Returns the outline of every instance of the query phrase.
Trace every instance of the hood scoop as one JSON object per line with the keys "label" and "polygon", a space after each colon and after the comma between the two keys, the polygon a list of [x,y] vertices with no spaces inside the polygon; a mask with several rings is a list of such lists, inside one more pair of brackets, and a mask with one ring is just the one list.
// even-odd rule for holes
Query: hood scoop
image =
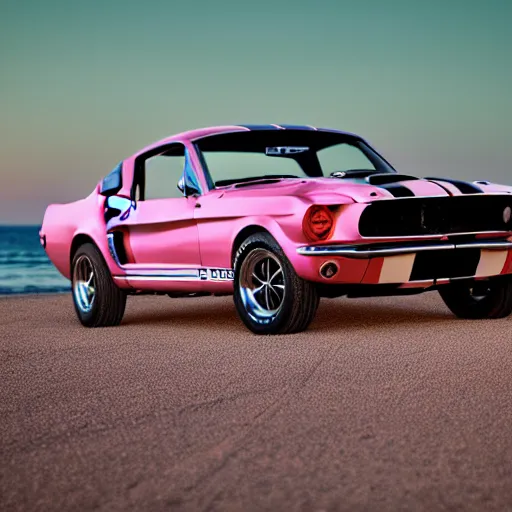
{"label": "hood scoop", "polygon": [[403,174],[395,173],[379,173],[377,174],[373,174],[367,177],[366,180],[369,184],[379,186],[377,185],[381,185],[399,182],[406,181],[418,180],[418,177]]}
{"label": "hood scoop", "polygon": [[361,170],[338,171],[331,173],[330,177],[332,178],[352,180],[361,180],[366,183],[377,186],[381,185],[390,184],[403,181],[419,180],[420,178],[414,176],[397,173],[384,173],[373,170],[369,170],[359,169]]}

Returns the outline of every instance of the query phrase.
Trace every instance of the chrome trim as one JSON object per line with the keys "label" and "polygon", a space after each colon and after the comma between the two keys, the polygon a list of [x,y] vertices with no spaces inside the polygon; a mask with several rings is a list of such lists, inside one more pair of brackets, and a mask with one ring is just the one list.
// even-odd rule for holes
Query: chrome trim
{"label": "chrome trim", "polygon": [[457,249],[463,249],[476,248],[490,250],[495,250],[512,249],[512,241],[486,241],[488,242],[464,243],[457,243],[456,246]]}
{"label": "chrome trim", "polygon": [[130,281],[181,281],[179,282],[188,281],[199,281],[198,277],[195,278],[187,277],[178,278],[167,275],[127,275],[125,276],[116,276],[113,278],[118,280],[123,279]]}
{"label": "chrome trim", "polygon": [[174,269],[162,270],[134,269],[127,270],[125,275],[119,276],[115,276],[115,279],[125,279],[137,281],[144,280],[153,281],[151,280],[160,281],[164,280],[169,281],[221,281],[219,282],[232,281],[234,278],[234,270],[225,268],[199,268],[197,269]]}
{"label": "chrome trim", "polygon": [[258,324],[267,324],[273,321],[282,309],[287,292],[285,286],[284,272],[281,263],[275,255],[266,249],[262,248],[254,248],[242,262],[240,270],[240,278],[238,282],[238,288],[243,305],[248,316]]}
{"label": "chrome trim", "polygon": [[183,269],[161,270],[142,270],[129,269],[126,274],[125,277],[129,278],[138,276],[143,277],[150,277],[159,276],[178,279],[184,279],[188,278],[199,279],[199,269]]}
{"label": "chrome trim", "polygon": [[437,250],[474,249],[499,250],[512,249],[512,242],[506,241],[485,241],[487,242],[464,243],[459,244],[451,243],[443,243],[423,245],[421,244],[408,246],[373,249],[367,245],[355,245],[305,246],[296,249],[298,254],[306,256],[340,256],[349,258],[360,259],[375,257],[390,256]]}
{"label": "chrome trim", "polygon": [[92,309],[96,299],[96,280],[94,267],[92,261],[84,254],[79,257],[74,265],[72,279],[72,285],[74,301],[82,315],[89,313]]}
{"label": "chrome trim", "polygon": [[[448,237],[477,235],[510,236],[511,231],[503,230],[505,231],[472,231],[452,233],[444,233],[437,235],[440,237]],[[406,240],[415,239],[428,239],[432,240],[433,234],[428,234],[424,235],[419,235],[389,236],[371,237],[367,237],[361,236],[361,240],[370,241],[391,240],[395,240],[398,238]]]}

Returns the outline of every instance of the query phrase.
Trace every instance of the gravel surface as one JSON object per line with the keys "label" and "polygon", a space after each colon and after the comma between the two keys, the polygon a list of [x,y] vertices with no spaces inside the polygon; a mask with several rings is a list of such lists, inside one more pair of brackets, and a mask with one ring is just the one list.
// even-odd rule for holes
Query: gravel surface
{"label": "gravel surface", "polygon": [[171,299],[167,297],[131,297],[121,327],[88,330],[78,325],[69,295],[0,298],[0,511],[130,510],[239,511],[357,511],[512,510],[512,320],[468,321],[454,319],[435,292],[413,297],[322,301],[315,321],[307,332],[291,336],[255,337],[237,319],[231,298]]}

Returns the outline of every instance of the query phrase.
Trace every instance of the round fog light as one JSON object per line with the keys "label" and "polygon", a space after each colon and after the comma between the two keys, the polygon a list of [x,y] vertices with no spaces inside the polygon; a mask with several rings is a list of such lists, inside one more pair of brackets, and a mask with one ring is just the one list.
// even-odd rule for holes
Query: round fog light
{"label": "round fog light", "polygon": [[321,276],[327,279],[333,278],[337,273],[339,269],[338,265],[334,262],[330,261],[325,263],[321,266],[320,271]]}

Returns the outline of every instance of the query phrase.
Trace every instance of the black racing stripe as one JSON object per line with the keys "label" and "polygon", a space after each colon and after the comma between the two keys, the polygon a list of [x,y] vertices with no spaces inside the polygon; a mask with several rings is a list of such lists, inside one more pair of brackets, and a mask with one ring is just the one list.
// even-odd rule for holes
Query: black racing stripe
{"label": "black racing stripe", "polygon": [[449,183],[457,187],[459,191],[463,194],[475,194],[485,192],[481,188],[472,183],[455,179],[434,177],[425,177],[424,179],[428,180],[432,180]]}
{"label": "black racing stripe", "polygon": [[395,197],[415,197],[414,192],[408,188],[402,185],[395,183],[389,183],[391,184],[379,185],[379,188],[382,188],[388,191]]}
{"label": "black racing stripe", "polygon": [[[449,196],[453,196],[453,191],[452,191],[445,185],[439,182],[435,182],[436,187],[437,186],[446,192]],[[429,182],[433,183],[432,181]],[[423,179],[425,179],[424,177]],[[427,181],[429,181],[428,179]]]}
{"label": "black racing stripe", "polygon": [[255,131],[265,131],[272,130],[274,131],[282,129],[278,127],[273,125],[237,125]]}
{"label": "black racing stripe", "polygon": [[278,124],[280,125],[277,126],[280,126],[286,129],[299,130],[312,131],[316,131],[316,128],[310,126],[300,125]]}

